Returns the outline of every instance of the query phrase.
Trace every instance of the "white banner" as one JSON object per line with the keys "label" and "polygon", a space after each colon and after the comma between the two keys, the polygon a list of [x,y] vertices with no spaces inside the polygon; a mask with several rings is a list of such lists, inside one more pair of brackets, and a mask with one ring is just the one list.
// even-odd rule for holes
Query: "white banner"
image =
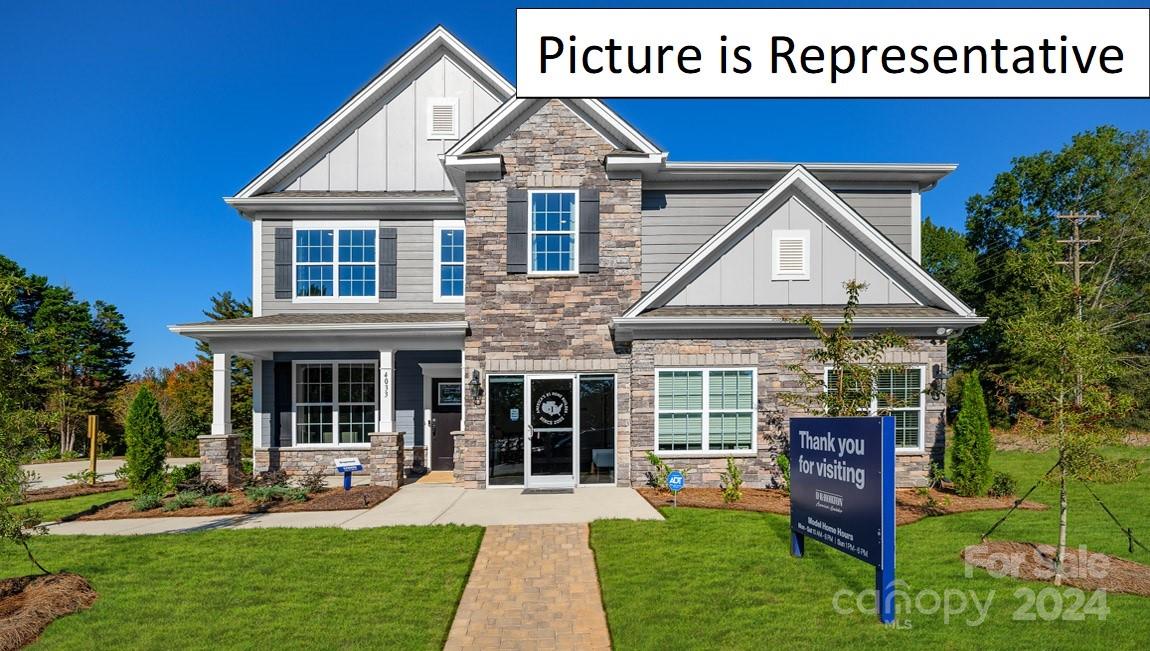
{"label": "white banner", "polygon": [[1150,9],[518,9],[517,14],[517,87],[520,97],[672,97],[943,98],[966,97],[1007,98],[1150,98]]}

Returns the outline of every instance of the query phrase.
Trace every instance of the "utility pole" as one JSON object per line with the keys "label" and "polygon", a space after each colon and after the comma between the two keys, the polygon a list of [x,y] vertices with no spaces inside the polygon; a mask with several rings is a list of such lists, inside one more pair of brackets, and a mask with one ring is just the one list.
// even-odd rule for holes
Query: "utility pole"
{"label": "utility pole", "polygon": [[[1100,217],[1098,213],[1090,214],[1071,213],[1071,214],[1058,215],[1058,219],[1070,220],[1072,225],[1072,238],[1056,240],[1069,246],[1068,254],[1070,259],[1065,261],[1057,261],[1058,265],[1071,267],[1073,277],[1077,319],[1081,321],[1083,317],[1083,296],[1081,280],[1081,267],[1093,265],[1095,261],[1082,260],[1082,246],[1100,242],[1100,239],[1081,239],[1081,227],[1086,221],[1096,219]],[[1081,406],[1083,396],[1081,372],[1076,379],[1075,396],[1075,406]]]}

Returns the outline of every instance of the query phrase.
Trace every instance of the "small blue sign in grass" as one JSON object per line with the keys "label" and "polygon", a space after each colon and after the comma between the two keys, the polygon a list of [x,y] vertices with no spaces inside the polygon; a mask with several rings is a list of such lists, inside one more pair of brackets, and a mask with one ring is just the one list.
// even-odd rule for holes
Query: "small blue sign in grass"
{"label": "small blue sign in grass", "polygon": [[678,493],[684,486],[685,479],[682,472],[678,470],[671,470],[667,476],[667,486],[670,491]]}

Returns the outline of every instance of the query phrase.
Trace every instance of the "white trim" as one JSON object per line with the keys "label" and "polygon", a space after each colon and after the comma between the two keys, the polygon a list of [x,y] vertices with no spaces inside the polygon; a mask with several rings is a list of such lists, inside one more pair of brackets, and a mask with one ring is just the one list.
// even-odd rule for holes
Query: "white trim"
{"label": "white trim", "polygon": [[[429,97],[426,101],[427,140],[437,141],[448,140],[456,140],[459,135],[459,97]],[[435,109],[445,107],[451,109],[451,126],[450,131],[436,133],[435,128],[435,122],[434,117]]]}
{"label": "white trim", "polygon": [[281,175],[303,162],[331,138],[349,124],[365,109],[371,106],[397,83],[403,80],[408,72],[441,46],[468,65],[481,79],[476,80],[486,83],[505,99],[514,95],[514,87],[502,76],[442,26],[438,26],[404,53],[310,133],[239,191],[234,198],[248,198],[268,191],[279,180]]}
{"label": "white trim", "polygon": [[[777,229],[772,231],[772,280],[810,280],[810,272],[811,249],[810,244],[810,231],[806,229],[796,230],[787,230]],[[783,270],[781,266],[781,244],[783,240],[799,240],[801,244],[801,270],[796,272]]]}
{"label": "white trim", "polygon": [[628,309],[623,317],[634,317],[649,309],[663,304],[689,283],[693,270],[704,268],[744,231],[764,210],[782,198],[793,187],[800,187],[827,209],[815,214],[826,213],[829,218],[864,241],[905,279],[913,283],[916,289],[961,316],[976,317],[975,312],[935,280],[903,251],[893,244],[832,191],[825,186],[801,165],[797,165],[769,190],[765,192],[664,278],[643,297]]}
{"label": "white trim", "polygon": [[[527,202],[527,236],[528,276],[538,277],[555,276],[577,276],[579,272],[579,223],[580,203],[579,190],[570,188],[537,188],[528,191]],[[572,227],[570,232],[566,231],[537,231],[534,227],[534,217],[532,213],[533,197],[539,194],[570,194],[574,196],[572,208]],[[569,234],[572,238],[571,261],[571,270],[535,270],[534,240],[535,233],[561,235]]]}
{"label": "white trim", "polygon": [[[926,413],[926,380],[927,364],[899,364],[889,365],[903,370],[913,368],[918,369],[920,378],[918,394],[919,398],[919,428],[918,445],[911,447],[899,447],[896,443],[895,454],[918,454],[925,453]],[[868,415],[878,415],[877,395],[877,391],[872,397],[870,406],[868,410]],[[823,370],[823,382],[824,392],[828,391],[829,372],[834,367],[826,365]],[[907,408],[896,408],[897,411],[909,411],[915,409],[912,407]]]}
{"label": "white trim", "polygon": [[212,411],[211,434],[215,436],[227,436],[232,434],[231,407],[231,389],[232,385],[231,372],[232,353],[228,352],[219,352],[212,350]]}
{"label": "white trim", "polygon": [[[757,369],[753,367],[655,367],[654,372],[654,402],[652,412],[654,420],[654,433],[653,452],[658,456],[705,457],[745,456],[752,457],[757,455],[758,409],[758,386]],[[751,431],[751,445],[750,449],[714,450],[710,448],[709,432],[710,401],[709,397],[710,373],[725,371],[750,372],[752,382]],[[702,401],[701,410],[660,410],[659,376],[661,372],[698,372],[702,374]],[[660,450],[659,413],[697,413],[701,413],[701,450]],[[748,410],[734,409],[732,410],[716,410],[726,412],[744,412]]]}
{"label": "white trim", "polygon": [[252,316],[257,317],[262,315],[263,300],[262,291],[262,219],[252,219],[252,291],[251,296]]}
{"label": "white trim", "polygon": [[[421,369],[423,388],[423,401],[424,462],[427,468],[431,469],[433,457],[431,422],[433,410],[432,389],[433,379],[458,379],[464,388],[463,403],[467,400],[465,385],[462,381],[462,363],[418,363]],[[465,426],[463,419],[463,404],[460,407],[461,427]]]}
{"label": "white trim", "polygon": [[395,431],[395,387],[394,350],[380,348],[376,374],[377,390],[377,420],[379,432],[387,433]]}
{"label": "white trim", "polygon": [[[370,447],[370,443],[343,443],[339,441],[339,408],[340,402],[338,396],[339,384],[338,369],[340,364],[350,364],[371,365],[375,385],[374,404],[375,421],[378,422],[380,414],[380,381],[376,371],[378,363],[369,359],[345,359],[339,360],[317,359],[303,359],[291,361],[291,450],[304,451],[308,449],[325,450],[348,448],[362,449]],[[332,444],[317,443],[297,444],[297,418],[299,403],[297,394],[298,386],[297,367],[301,365],[330,365],[332,369],[332,403],[302,403],[306,406],[321,406],[330,404],[332,411]],[[364,403],[346,403],[350,405],[361,405]]]}
{"label": "white trim", "polygon": [[[305,221],[301,220],[292,222],[291,254],[292,258],[292,303],[338,304],[355,303],[376,304],[380,302],[379,293],[379,222],[372,220],[344,221]],[[319,266],[330,265],[332,269],[332,296],[297,296],[297,270],[299,266],[297,250],[297,232],[302,231],[317,231],[332,231],[332,263],[301,263],[305,266]],[[339,239],[340,231],[371,231],[371,245],[374,251],[374,260],[370,263],[341,262],[339,258]],[[339,275],[340,267],[344,266],[371,267],[373,271],[373,290],[370,295],[360,296],[341,296],[339,292],[340,279]]]}
{"label": "white trim", "polygon": [[210,334],[245,333],[255,335],[280,332],[290,333],[331,332],[353,331],[368,334],[376,333],[380,334],[419,333],[429,331],[441,331],[449,334],[462,333],[469,327],[466,320],[459,319],[454,321],[430,322],[362,323],[294,324],[247,325],[219,323],[191,324],[176,324],[167,326],[170,332],[183,335]]}
{"label": "white trim", "polygon": [[921,254],[922,242],[921,243],[922,216],[921,191],[917,188],[910,194],[911,204],[911,249],[910,254],[912,259],[917,263],[921,264]]}
{"label": "white trim", "polygon": [[262,449],[263,421],[263,397],[262,388],[263,384],[262,369],[263,359],[256,358],[252,360],[252,436],[253,450]]}
{"label": "white trim", "polygon": [[435,220],[433,224],[433,279],[432,283],[433,289],[433,302],[440,303],[464,303],[464,296],[442,296],[441,273],[442,262],[441,255],[441,233],[445,230],[459,230],[463,232],[464,238],[464,260],[462,264],[464,274],[463,278],[464,288],[464,294],[466,294],[466,232],[464,220]]}

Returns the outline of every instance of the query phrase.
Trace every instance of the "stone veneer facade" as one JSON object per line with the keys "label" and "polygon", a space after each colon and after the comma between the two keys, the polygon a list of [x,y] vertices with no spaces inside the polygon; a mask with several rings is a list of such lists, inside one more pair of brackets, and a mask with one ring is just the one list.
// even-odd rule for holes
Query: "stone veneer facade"
{"label": "stone veneer facade", "polygon": [[[608,178],[603,161],[615,148],[561,102],[550,99],[492,148],[503,157],[504,174],[498,180],[468,180],[466,184],[466,315],[471,331],[465,342],[464,364],[483,373],[556,371],[615,373],[618,399],[617,436],[617,476],[624,485],[629,472],[630,392],[629,347],[615,344],[609,324],[639,298],[641,290],[641,180]],[[599,272],[565,276],[543,277],[507,273],[507,194],[509,189],[595,189],[599,191]],[[456,481],[465,487],[485,487],[486,408],[468,405],[462,437],[457,437]]]}

